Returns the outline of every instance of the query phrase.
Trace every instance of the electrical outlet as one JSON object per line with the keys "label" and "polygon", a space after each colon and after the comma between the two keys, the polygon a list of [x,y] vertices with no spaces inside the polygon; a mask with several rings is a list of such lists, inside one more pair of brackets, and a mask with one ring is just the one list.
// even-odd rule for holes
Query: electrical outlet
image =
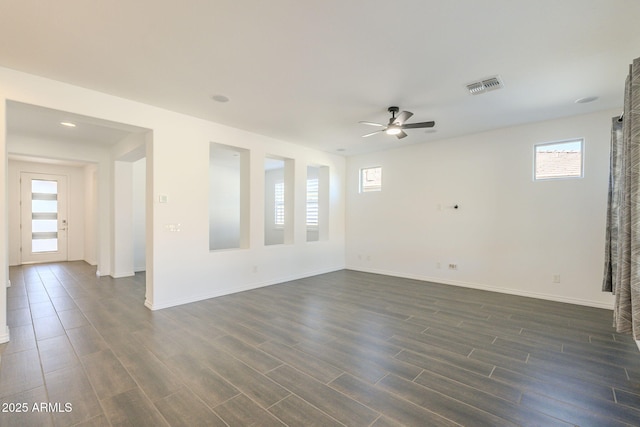
{"label": "electrical outlet", "polygon": [[554,274],[553,277],[553,283],[561,283],[561,275],[559,274]]}
{"label": "electrical outlet", "polygon": [[449,269],[452,270],[456,270],[458,269],[458,265],[454,263],[450,263],[448,266]]}
{"label": "electrical outlet", "polygon": [[255,264],[252,268],[252,273],[257,273],[258,271],[258,266],[256,265]]}
{"label": "electrical outlet", "polygon": [[441,262],[436,262],[436,267],[437,269],[441,269]]}

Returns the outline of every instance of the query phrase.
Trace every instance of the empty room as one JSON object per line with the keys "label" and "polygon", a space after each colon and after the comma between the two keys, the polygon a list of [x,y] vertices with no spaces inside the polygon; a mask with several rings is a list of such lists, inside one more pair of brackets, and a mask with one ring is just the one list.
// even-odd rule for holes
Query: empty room
{"label": "empty room", "polygon": [[505,1],[323,1],[45,2],[11,0],[0,3],[0,300],[0,426],[640,426],[640,230],[636,219],[640,212],[640,3],[630,0]]}

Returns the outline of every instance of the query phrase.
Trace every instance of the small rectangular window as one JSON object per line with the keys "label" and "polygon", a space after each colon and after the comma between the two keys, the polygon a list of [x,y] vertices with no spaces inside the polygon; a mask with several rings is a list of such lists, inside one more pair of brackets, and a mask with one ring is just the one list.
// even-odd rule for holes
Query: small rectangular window
{"label": "small rectangular window", "polygon": [[537,144],[534,147],[534,180],[542,180],[566,178],[581,178],[583,175],[583,150],[584,140],[580,138],[571,140],[547,143]]}
{"label": "small rectangular window", "polygon": [[368,168],[362,168],[360,172],[360,193],[368,192],[381,191],[382,187],[382,167],[370,167]]}

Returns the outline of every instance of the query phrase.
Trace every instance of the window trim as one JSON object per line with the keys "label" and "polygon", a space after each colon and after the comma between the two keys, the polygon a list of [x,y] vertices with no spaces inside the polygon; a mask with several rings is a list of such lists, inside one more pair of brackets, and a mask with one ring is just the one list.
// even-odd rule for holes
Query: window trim
{"label": "window trim", "polygon": [[[578,137],[561,140],[537,143],[533,144],[533,182],[542,181],[547,181],[568,180],[584,178],[585,172],[585,137]],[[550,145],[555,145],[573,143],[580,142],[580,175],[566,175],[543,177],[538,178],[536,170],[538,161],[537,154],[538,147]]]}
{"label": "window trim", "polygon": [[[359,193],[367,193],[378,192],[382,191],[382,166],[372,166],[360,168],[359,173]],[[378,168],[380,171],[380,182],[377,186],[370,188],[365,188],[364,183],[364,179],[365,171],[373,170]]]}

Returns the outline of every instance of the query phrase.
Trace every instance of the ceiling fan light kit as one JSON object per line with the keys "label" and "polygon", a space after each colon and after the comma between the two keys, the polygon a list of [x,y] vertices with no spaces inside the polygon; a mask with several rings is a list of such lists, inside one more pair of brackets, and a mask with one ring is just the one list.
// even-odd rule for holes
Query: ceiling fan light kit
{"label": "ceiling fan light kit", "polygon": [[386,130],[385,133],[389,135],[397,135],[401,133],[402,131],[400,128],[394,125],[390,125]]}
{"label": "ceiling fan light kit", "polygon": [[388,135],[394,135],[399,139],[409,136],[404,131],[404,129],[429,128],[433,127],[436,123],[434,121],[415,123],[404,123],[414,114],[408,111],[402,111],[396,117],[396,113],[400,111],[398,106],[392,106],[388,108],[388,112],[392,115],[387,125],[365,121],[359,121],[362,124],[384,128],[382,129],[362,136],[364,137],[368,137],[382,132]]}

